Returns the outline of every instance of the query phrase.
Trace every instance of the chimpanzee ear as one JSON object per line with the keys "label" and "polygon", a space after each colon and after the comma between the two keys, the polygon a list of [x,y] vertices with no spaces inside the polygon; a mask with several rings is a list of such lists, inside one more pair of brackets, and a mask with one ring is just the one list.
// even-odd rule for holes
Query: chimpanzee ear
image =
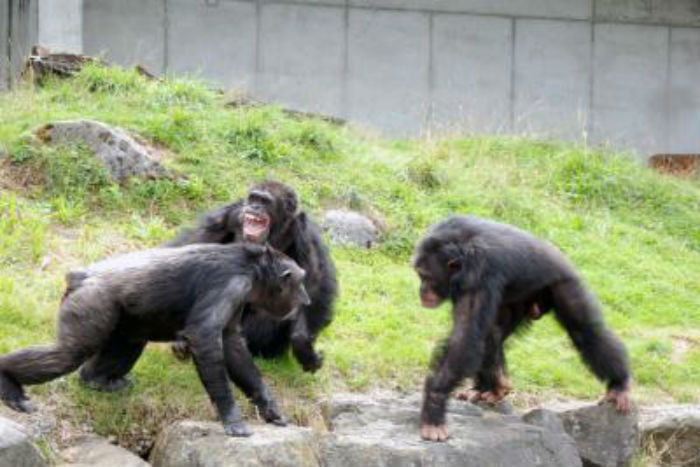
{"label": "chimpanzee ear", "polygon": [[284,279],[292,276],[292,270],[290,269],[285,269],[280,275],[280,277]]}

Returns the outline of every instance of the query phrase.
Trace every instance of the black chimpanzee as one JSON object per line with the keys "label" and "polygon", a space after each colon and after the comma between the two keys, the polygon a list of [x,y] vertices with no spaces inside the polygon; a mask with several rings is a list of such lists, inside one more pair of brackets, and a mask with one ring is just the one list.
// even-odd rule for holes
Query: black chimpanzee
{"label": "black chimpanzee", "polygon": [[553,309],[557,320],[565,328],[584,361],[596,376],[608,384],[605,400],[613,402],[621,412],[629,409],[629,384],[630,376],[625,348],[615,335],[605,327],[599,306],[573,267],[560,251],[550,244],[514,227],[469,216],[454,216],[435,225],[417,246],[414,266],[421,280],[420,295],[423,307],[435,308],[448,298],[453,304],[453,328],[445,349],[438,357],[425,383],[420,432],[422,439],[442,441],[447,438],[445,413],[448,396],[463,378],[476,376],[476,393],[493,402],[505,394],[503,341],[518,327]]}
{"label": "black chimpanzee", "polygon": [[0,398],[14,410],[32,411],[33,407],[24,393],[22,385],[43,383],[75,370],[82,364],[80,376],[88,385],[105,390],[117,390],[124,386],[125,378],[141,354],[148,341],[171,341],[179,337],[186,340],[192,352],[197,371],[229,435],[246,436],[252,434],[242,420],[230,390],[227,375],[256,405],[266,421],[280,425],[287,423],[265,385],[240,333],[241,308],[248,303],[270,313],[274,319],[285,319],[294,313],[298,307],[310,303],[303,284],[305,272],[287,256],[266,246],[238,244],[234,245],[194,245],[177,248],[163,248],[134,253],[96,263],[82,270],[67,274],[68,287],[62,300],[57,321],[57,342],[50,346],[28,348],[0,356]]}
{"label": "black chimpanzee", "polygon": [[[254,356],[273,357],[280,355],[291,345],[294,356],[306,371],[314,372],[323,365],[322,355],[314,350],[314,343],[319,333],[332,319],[333,303],[337,294],[337,284],[334,266],[315,223],[300,209],[296,193],[291,187],[275,181],[264,181],[253,185],[246,198],[220,208],[206,215],[196,228],[185,231],[168,245],[175,246],[197,243],[267,242],[293,259],[306,271],[305,285],[311,300],[311,305],[302,307],[295,319],[280,322],[272,319],[254,306],[246,307],[242,320],[243,332],[249,349]],[[186,358],[188,350],[182,341],[174,345],[173,349],[178,356]]]}

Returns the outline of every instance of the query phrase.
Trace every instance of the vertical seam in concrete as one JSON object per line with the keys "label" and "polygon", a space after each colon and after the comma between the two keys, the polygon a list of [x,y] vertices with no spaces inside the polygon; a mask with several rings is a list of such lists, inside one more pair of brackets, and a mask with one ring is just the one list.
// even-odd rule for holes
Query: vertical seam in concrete
{"label": "vertical seam in concrete", "polygon": [[509,98],[510,102],[509,111],[509,124],[511,133],[515,133],[515,111],[516,89],[515,90],[516,82],[516,18],[511,18],[511,45],[510,76],[510,83]]}
{"label": "vertical seam in concrete", "polygon": [[665,86],[664,133],[664,146],[665,144],[664,152],[668,153],[671,149],[670,121],[671,115],[671,105],[670,101],[672,69],[671,65],[672,41],[672,27],[668,27],[667,40],[667,48]]}
{"label": "vertical seam in concrete", "polygon": [[428,104],[426,116],[426,129],[429,133],[433,125],[433,120],[435,111],[434,106],[435,69],[434,64],[434,19],[435,13],[430,11],[428,18],[429,23],[428,24],[429,29],[428,34],[428,74],[427,78],[428,92]]}
{"label": "vertical seam in concrete", "polygon": [[590,24],[589,62],[588,105],[588,116],[586,126],[586,144],[589,145],[593,141],[594,121],[594,115],[595,109],[594,105],[595,73],[595,19],[596,11],[595,7],[596,1],[593,0]]}
{"label": "vertical seam in concrete", "polygon": [[349,116],[349,92],[348,88],[349,72],[349,0],[345,0],[344,4],[343,19],[343,34],[342,57],[341,86],[341,107],[340,112],[343,117],[348,118]]}
{"label": "vertical seam in concrete", "polygon": [[8,89],[12,87],[13,81],[12,77],[14,72],[13,68],[12,57],[12,43],[13,13],[13,0],[8,0],[7,16],[7,30],[6,45],[7,67],[7,85]]}
{"label": "vertical seam in concrete", "polygon": [[261,12],[262,8],[261,4],[261,0],[255,0],[255,33],[254,56],[253,89],[257,94],[260,80],[259,76],[261,65]]}
{"label": "vertical seam in concrete", "polygon": [[163,25],[163,38],[164,42],[163,47],[163,56],[162,75],[166,75],[168,71],[169,65],[169,19],[168,4],[168,0],[163,0],[163,10],[164,14]]}

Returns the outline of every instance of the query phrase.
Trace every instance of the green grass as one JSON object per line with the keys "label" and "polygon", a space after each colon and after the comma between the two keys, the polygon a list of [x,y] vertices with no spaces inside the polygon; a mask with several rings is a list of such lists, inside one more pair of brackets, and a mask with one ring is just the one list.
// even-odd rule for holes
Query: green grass
{"label": "green grass", "polygon": [[[297,188],[305,209],[318,218],[326,207],[347,207],[367,213],[384,225],[383,244],[371,251],[332,247],[341,287],[334,324],[319,338],[327,363],[318,375],[303,374],[291,358],[258,363],[289,414],[300,423],[314,423],[318,398],[336,389],[367,390],[376,387],[420,391],[434,344],[450,329],[449,309],[427,310],[419,307],[416,278],[409,265],[413,246],[429,225],[452,213],[469,213],[511,223],[554,242],[571,258],[604,306],[607,323],[623,338],[631,353],[637,398],[648,403],[659,401],[700,402],[700,190],[697,179],[681,180],[656,174],[623,155],[562,144],[514,138],[479,138],[437,141],[381,141],[316,120],[299,120],[273,107],[234,109],[224,106],[224,96],[194,81],[149,82],[131,71],[88,67],[71,81],[53,81],[0,96],[0,184],[0,352],[52,340],[54,316],[62,291],[64,273],[73,267],[119,253],[153,246],[172,237],[180,226],[193,222],[198,213],[242,195],[253,181],[268,177],[281,180]],[[134,370],[137,385],[123,394],[106,395],[81,389],[73,376],[30,390],[33,395],[76,426],[84,422],[133,446],[152,435],[163,422],[178,417],[213,416],[191,365],[178,364],[164,346],[150,347]],[[130,130],[167,151],[166,163],[187,178],[170,181],[134,181],[117,186],[80,146],[45,147],[33,141],[30,130],[50,121],[79,118],[95,119]],[[513,384],[520,395],[597,398],[604,389],[584,368],[562,330],[546,317],[529,332],[509,343],[508,360]]]}

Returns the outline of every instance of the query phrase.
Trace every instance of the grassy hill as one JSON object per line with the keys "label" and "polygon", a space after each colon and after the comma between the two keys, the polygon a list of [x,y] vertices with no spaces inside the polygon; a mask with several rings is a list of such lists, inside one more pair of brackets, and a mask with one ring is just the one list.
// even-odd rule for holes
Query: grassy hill
{"label": "grassy hill", "polygon": [[[262,178],[277,178],[297,188],[305,208],[318,218],[326,207],[347,207],[367,213],[384,225],[384,242],[372,251],[332,247],[341,286],[334,324],[319,339],[327,364],[317,375],[303,374],[291,358],[259,363],[290,416],[300,423],[316,423],[318,397],[337,389],[368,390],[377,387],[419,391],[433,345],[449,328],[449,309],[422,310],[417,297],[418,282],[409,265],[413,245],[430,224],[452,213],[470,213],[514,224],[556,244],[572,259],[604,306],[607,323],[623,338],[631,354],[636,398],[650,404],[659,401],[700,402],[700,188],[697,180],[679,180],[651,172],[622,155],[561,144],[511,138],[477,138],[436,141],[383,141],[320,121],[296,118],[274,107],[234,108],[224,106],[227,97],[191,80],[148,81],[133,72],[89,66],[72,80],[46,82],[41,88],[23,88],[0,96],[0,188],[0,353],[51,340],[66,270],[111,255],[153,246],[173,236],[181,225],[192,223],[198,213],[242,195],[251,183]],[[134,370],[136,385],[122,394],[100,394],[81,389],[74,375],[30,390],[32,396],[72,427],[86,423],[135,447],[172,417],[214,417],[192,366],[176,362],[166,345],[151,345]],[[189,177],[179,181],[136,181],[120,186],[110,182],[101,167],[79,146],[49,148],[31,143],[30,130],[45,122],[85,117],[120,126],[163,148],[166,163]],[[563,331],[549,318],[544,318],[529,332],[510,343],[507,357],[516,400],[523,403],[556,396],[596,399],[604,389],[583,367]]]}

